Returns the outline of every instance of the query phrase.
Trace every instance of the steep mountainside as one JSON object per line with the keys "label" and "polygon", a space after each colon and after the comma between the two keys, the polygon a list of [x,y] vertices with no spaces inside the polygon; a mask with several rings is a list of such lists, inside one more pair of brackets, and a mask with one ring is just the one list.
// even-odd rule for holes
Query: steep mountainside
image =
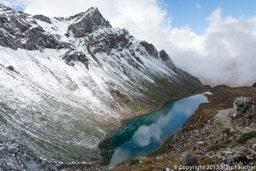
{"label": "steep mountainside", "polygon": [[202,89],[202,85],[198,79],[176,67],[168,55],[164,50],[158,52],[154,46],[144,41],[140,42],[131,35],[126,29],[112,28],[109,22],[103,18],[97,8],[91,8],[87,11],[67,18],[51,18],[41,15],[34,16],[8,8],[0,3],[0,118],[0,140],[5,141],[15,140],[26,146],[38,155],[52,162],[93,161],[99,157],[99,152],[97,146],[109,130],[119,125],[121,120],[132,117],[137,113],[144,113],[158,107],[168,100],[188,95]]}

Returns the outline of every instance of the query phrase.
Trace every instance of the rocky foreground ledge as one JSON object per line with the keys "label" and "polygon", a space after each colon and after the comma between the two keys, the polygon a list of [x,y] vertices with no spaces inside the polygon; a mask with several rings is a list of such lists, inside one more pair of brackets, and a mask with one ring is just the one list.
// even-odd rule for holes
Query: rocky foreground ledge
{"label": "rocky foreground ledge", "polygon": [[139,157],[123,163],[108,169],[111,170],[170,170],[177,168],[184,169],[183,165],[192,166],[197,165],[202,170],[207,170],[211,169],[218,170],[230,170],[234,169],[241,170],[256,170],[256,123],[256,87],[238,87],[232,88],[224,85],[220,85],[211,89],[212,95],[207,95],[209,102],[200,105],[195,114],[184,123],[182,127],[166,140],[159,149],[152,153],[147,157]]}

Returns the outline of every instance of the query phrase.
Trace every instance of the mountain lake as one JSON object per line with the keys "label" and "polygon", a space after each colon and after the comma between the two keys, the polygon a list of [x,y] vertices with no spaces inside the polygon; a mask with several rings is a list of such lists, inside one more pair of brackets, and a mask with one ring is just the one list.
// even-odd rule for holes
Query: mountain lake
{"label": "mountain lake", "polygon": [[110,165],[114,165],[119,163],[130,159],[137,156],[146,156],[150,153],[157,149],[163,142],[167,138],[176,130],[181,127],[184,122],[192,115],[193,115],[199,104],[203,103],[207,103],[207,98],[204,94],[195,95],[181,99],[171,101],[167,103],[160,109],[156,111],[135,118],[130,120],[126,121],[124,125],[107,138],[108,139],[104,143],[104,163]]}

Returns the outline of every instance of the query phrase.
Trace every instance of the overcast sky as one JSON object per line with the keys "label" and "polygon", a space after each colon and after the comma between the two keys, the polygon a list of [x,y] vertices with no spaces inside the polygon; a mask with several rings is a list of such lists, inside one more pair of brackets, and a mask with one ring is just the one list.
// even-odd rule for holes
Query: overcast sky
{"label": "overcast sky", "polygon": [[256,10],[255,12],[256,1],[250,0],[200,0],[196,1],[174,0],[95,0],[74,0],[70,1],[60,0],[0,0],[0,2],[7,4],[17,9],[33,14],[43,14],[49,16],[69,16],[86,10],[90,7],[98,7],[100,11],[106,19],[110,21],[111,25],[115,27],[126,28],[138,39],[147,41],[154,44],[159,50],[164,49],[167,51],[177,66],[191,73],[196,76],[213,84],[219,84],[228,83],[234,85],[249,85],[256,81]]}

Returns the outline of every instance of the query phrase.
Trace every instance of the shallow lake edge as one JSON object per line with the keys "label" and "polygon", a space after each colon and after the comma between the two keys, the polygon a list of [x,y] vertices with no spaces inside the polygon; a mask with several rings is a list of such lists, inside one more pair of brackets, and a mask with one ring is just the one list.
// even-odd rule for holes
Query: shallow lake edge
{"label": "shallow lake edge", "polygon": [[[107,134],[103,140],[98,144],[98,149],[100,150],[100,154],[101,158],[98,162],[103,166],[107,166],[108,164],[108,159],[106,155],[107,155],[106,150],[107,152],[108,145],[111,140],[112,135],[126,124],[128,121],[142,117],[149,114],[162,108],[169,103],[180,99],[185,98],[198,94],[204,94],[205,92],[209,92],[210,89],[205,88],[188,94],[188,95],[181,97],[177,98],[173,98],[163,103],[153,110],[146,113],[143,113],[131,118],[125,119],[120,122],[121,124],[114,129],[113,129],[109,132]],[[163,141],[161,145],[155,150],[146,156],[148,156],[149,155],[160,148],[165,141]],[[187,120],[194,115],[193,113]],[[206,97],[208,101],[208,97],[206,95]],[[175,133],[178,129],[174,132],[172,133]],[[169,138],[168,136],[167,140]]]}

